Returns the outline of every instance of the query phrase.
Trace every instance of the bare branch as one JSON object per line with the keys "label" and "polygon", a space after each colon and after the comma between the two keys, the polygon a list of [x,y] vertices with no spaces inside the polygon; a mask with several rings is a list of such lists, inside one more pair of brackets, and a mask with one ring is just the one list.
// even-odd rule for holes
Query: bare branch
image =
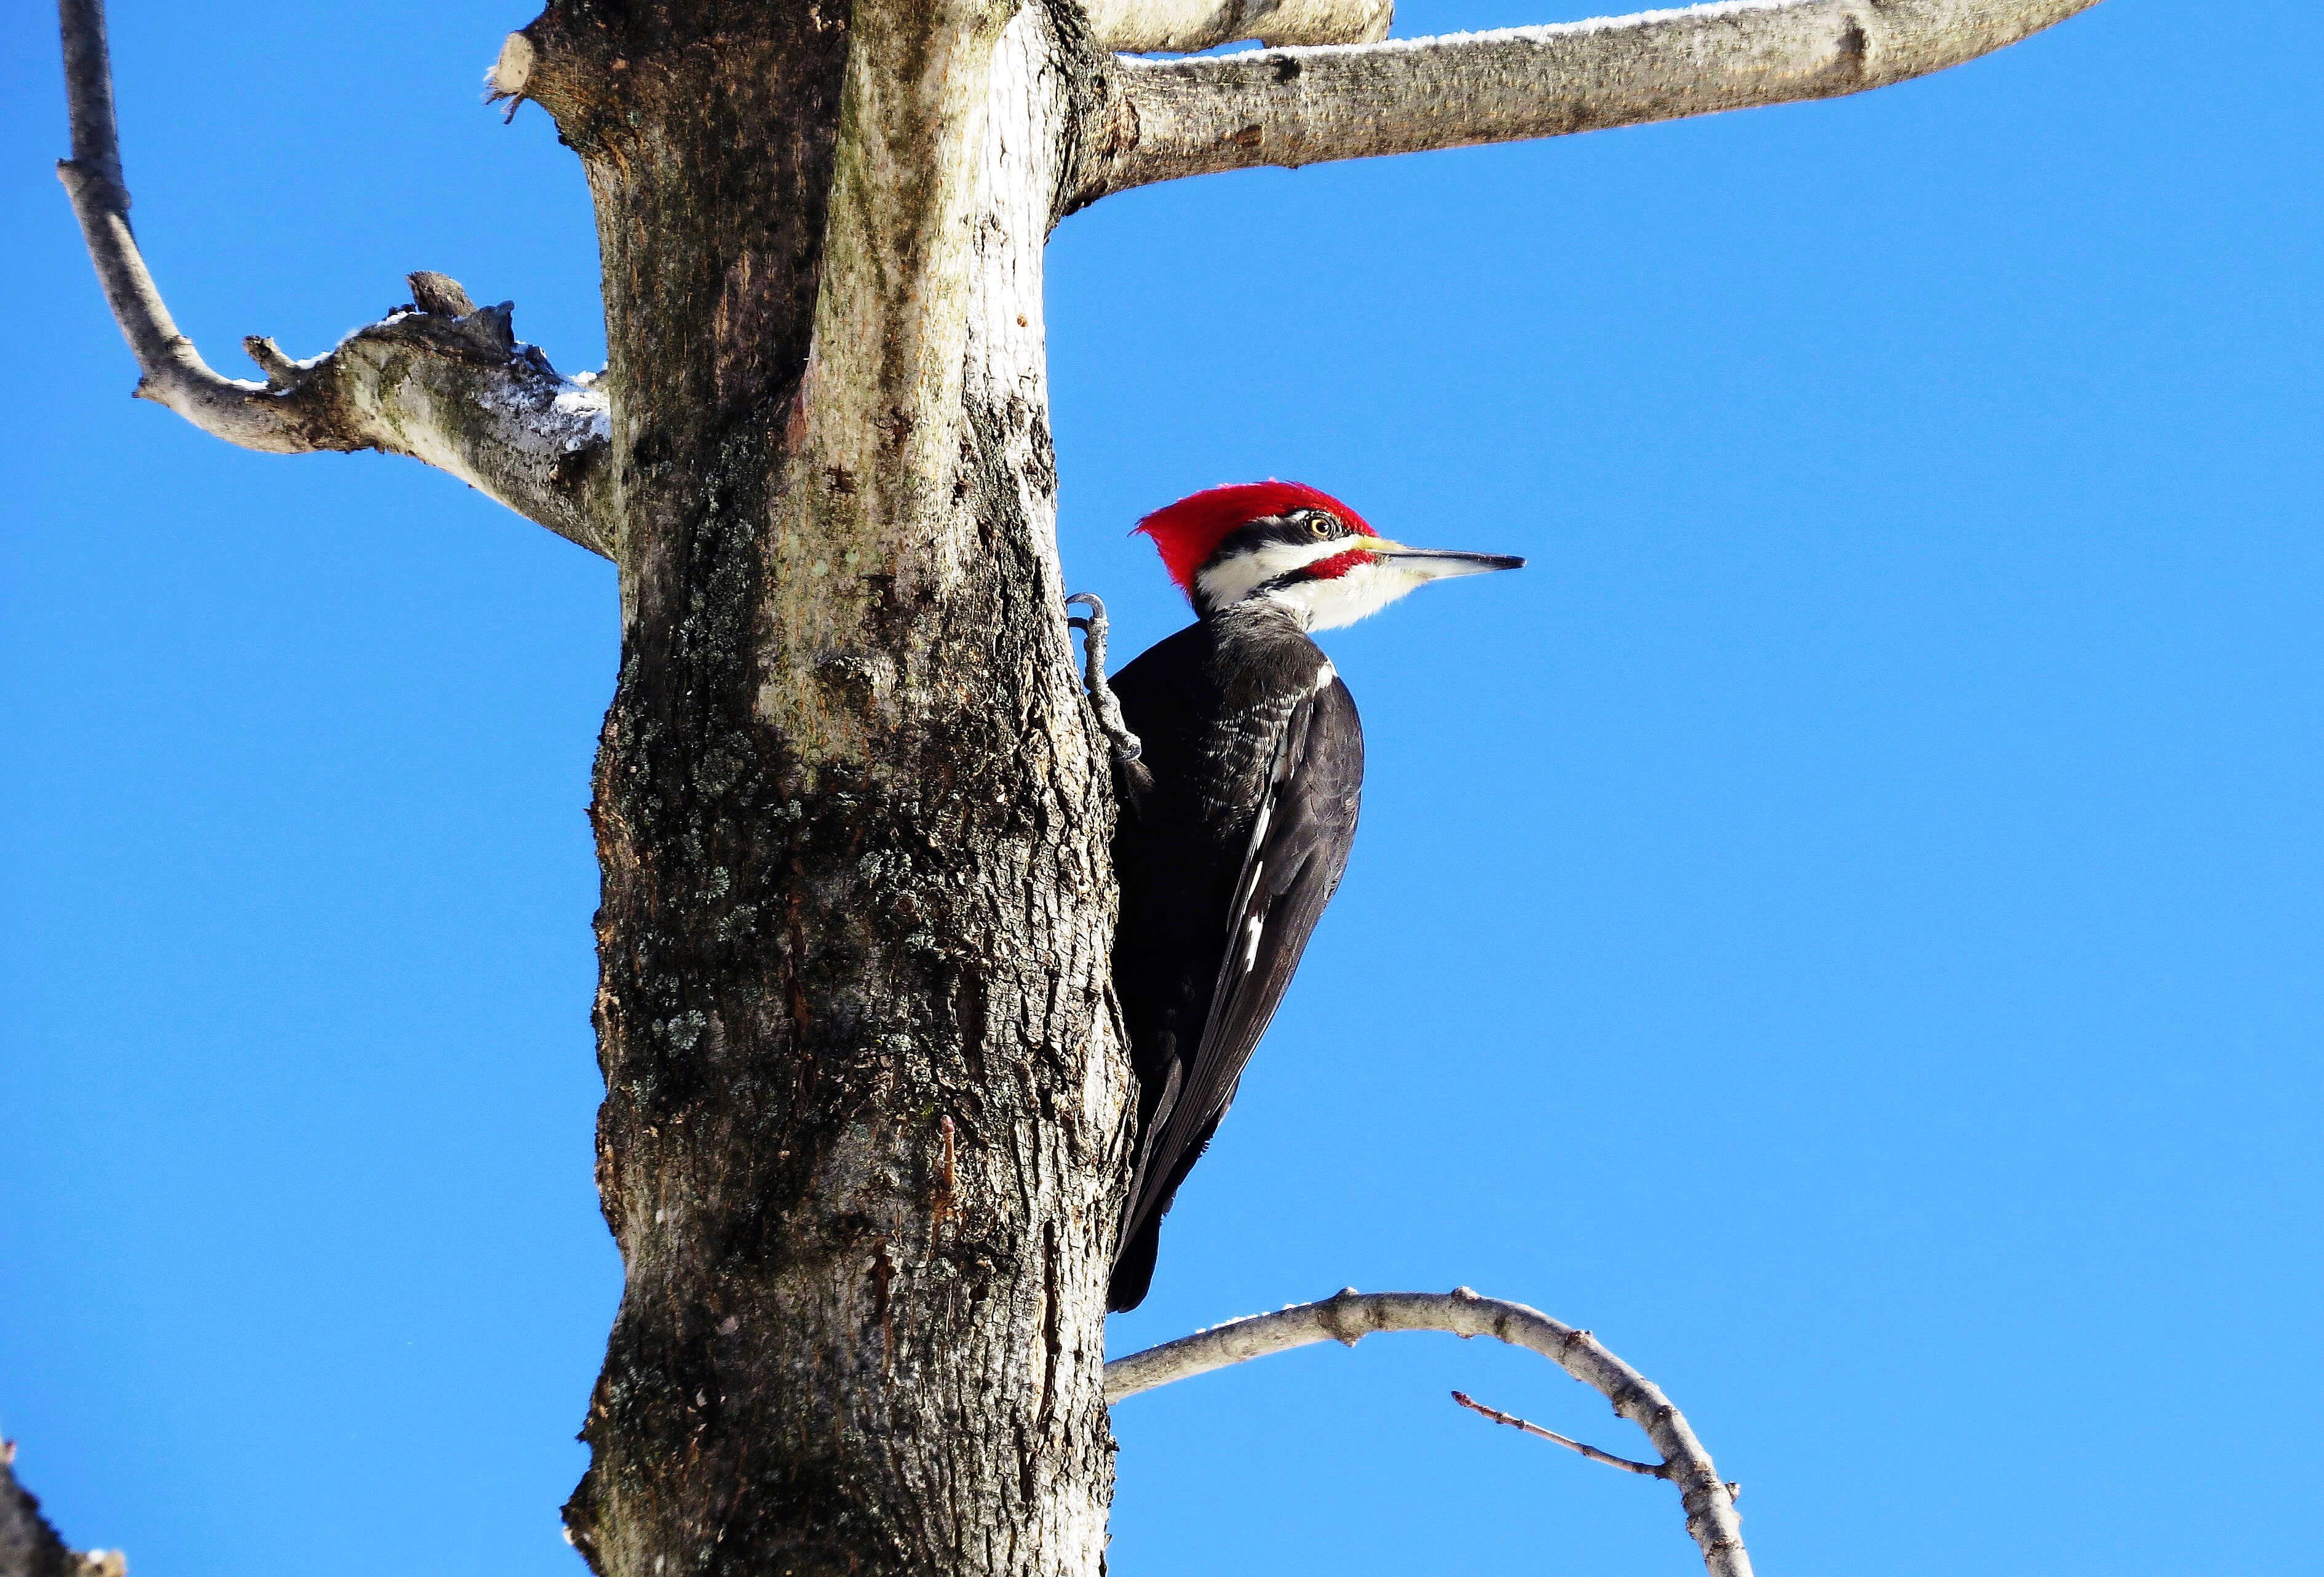
{"label": "bare branch", "polygon": [[1452,1398],[1461,1406],[1477,1412],[1489,1420],[1564,1446],[1591,1461],[1644,1476],[1667,1479],[1670,1466],[1665,1462],[1646,1463],[1616,1455],[1481,1403],[1457,1388],[1451,1392]]}
{"label": "bare branch", "polygon": [[121,1552],[98,1550],[80,1554],[68,1547],[40,1512],[38,1499],[22,1488],[14,1475],[15,1443],[0,1441],[0,1577],[126,1577],[126,1560]]}
{"label": "bare branch", "polygon": [[272,453],[377,449],[415,457],[450,472],[528,518],[598,553],[612,556],[599,461],[611,438],[607,399],[593,383],[560,377],[538,349],[514,340],[507,304],[476,309],[456,284],[438,274],[411,276],[417,305],[354,333],[324,356],[294,362],[269,339],[253,336],[244,346],[267,376],[263,383],[227,378],[211,368],[175,324],[139,250],[129,222],[130,196],[122,176],[102,0],[59,0],[74,156],[59,166],[110,308],[141,367],[137,393],[177,412],[207,432],[248,448]]}
{"label": "bare branch", "polygon": [[1385,38],[1393,21],[1393,0],[1090,0],[1087,8],[1095,42],[1105,49],[1127,51],[1194,51],[1240,40],[1252,40],[1269,46],[1370,43]]}
{"label": "bare branch", "polygon": [[1665,1458],[1659,1468],[1628,1462],[1554,1436],[1595,1458],[1667,1479],[1680,1489],[1688,1531],[1701,1547],[1710,1577],[1750,1577],[1751,1566],[1742,1541],[1733,1495],[1685,1419],[1655,1386],[1584,1332],[1521,1305],[1486,1298],[1463,1286],[1447,1294],[1404,1293],[1360,1294],[1351,1287],[1332,1298],[1233,1322],[1111,1361],[1104,1369],[1108,1403],[1190,1377],[1305,1345],[1335,1340],[1351,1346],[1373,1332],[1442,1332],[1467,1338],[1483,1335],[1539,1353],[1608,1397],[1617,1414],[1639,1426]]}
{"label": "bare branch", "polygon": [[1519,29],[1342,47],[1278,50],[1167,62],[1120,59],[1108,79],[1104,134],[1090,138],[1075,203],[1152,182],[1240,168],[1281,166],[1550,136],[1853,93],[1943,69],[2015,42],[2095,4],[2097,0],[1727,0],[1720,4]]}

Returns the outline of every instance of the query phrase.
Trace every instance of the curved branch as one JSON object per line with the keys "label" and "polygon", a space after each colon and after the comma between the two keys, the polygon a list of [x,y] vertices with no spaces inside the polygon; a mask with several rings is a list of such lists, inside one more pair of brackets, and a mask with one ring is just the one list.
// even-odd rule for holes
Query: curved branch
{"label": "curved branch", "polygon": [[[1417,1331],[1447,1333],[1467,1338],[1484,1335],[1539,1353],[1608,1397],[1618,1415],[1638,1425],[1664,1455],[1662,1464],[1643,1469],[1679,1487],[1689,1532],[1701,1548],[1710,1577],[1750,1577],[1751,1567],[1741,1536],[1732,1487],[1720,1480],[1709,1455],[1684,1418],[1657,1388],[1592,1337],[1523,1305],[1486,1298],[1463,1286],[1448,1294],[1342,1292],[1332,1298],[1242,1319],[1109,1362],[1103,1370],[1109,1404],[1183,1379],[1305,1345],[1335,1340],[1351,1346],[1374,1332]],[[1635,1471],[1645,1466],[1610,1459]]]}
{"label": "curved branch", "polygon": [[1107,83],[1106,133],[1092,138],[1076,190],[1076,207],[1118,190],[1185,176],[1536,138],[1859,92],[1942,69],[2003,48],[2094,5],[2098,0],[1728,0],[1719,4],[1575,23],[1354,46],[1272,51],[1176,61],[1117,60]]}
{"label": "curved branch", "polygon": [[174,322],[139,250],[129,222],[130,195],[122,176],[102,0],[59,0],[73,155],[59,166],[108,303],[142,370],[136,394],[168,407],[207,432],[253,450],[273,453],[374,449],[410,456],[450,472],[528,518],[595,552],[612,556],[600,496],[610,432],[608,400],[593,383],[560,377],[538,349],[514,340],[507,304],[479,309],[443,275],[410,275],[416,304],[355,332],[323,356],[295,362],[263,337],[244,342],[268,377],[263,383],[227,378],[211,368]]}

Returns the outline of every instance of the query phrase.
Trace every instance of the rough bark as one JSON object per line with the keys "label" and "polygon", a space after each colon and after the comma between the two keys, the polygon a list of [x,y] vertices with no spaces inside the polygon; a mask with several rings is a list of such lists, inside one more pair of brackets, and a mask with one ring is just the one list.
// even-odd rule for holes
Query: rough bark
{"label": "rough bark", "polygon": [[2095,4],[2098,0],[1731,0],[1723,4],[1505,31],[1397,41],[1351,48],[1293,49],[1176,61],[1120,60],[1109,78],[1103,136],[1093,139],[1074,180],[1075,203],[1152,182],[1240,168],[1286,166],[1556,135],[1856,93],[1955,66],[2019,41]]}
{"label": "rough bark", "polygon": [[126,1559],[120,1551],[96,1550],[82,1554],[68,1546],[41,1513],[39,1499],[22,1488],[14,1473],[16,1449],[14,1442],[0,1442],[0,1577],[126,1577]]}
{"label": "rough bark", "polygon": [[1044,12],[862,0],[852,9],[558,5],[528,30],[525,84],[585,161],[599,217],[614,408],[611,471],[622,570],[622,662],[598,761],[602,1197],[626,1263],[625,1293],[585,1430],[594,1461],[567,1514],[576,1542],[601,1572],[1090,1572],[1098,1567],[1111,1471],[1101,1379],[1103,1291],[1118,1205],[1129,1076],[1105,1003],[1111,917],[1106,771],[1067,664],[1043,374],[1038,262],[1055,193],[1055,27]]}

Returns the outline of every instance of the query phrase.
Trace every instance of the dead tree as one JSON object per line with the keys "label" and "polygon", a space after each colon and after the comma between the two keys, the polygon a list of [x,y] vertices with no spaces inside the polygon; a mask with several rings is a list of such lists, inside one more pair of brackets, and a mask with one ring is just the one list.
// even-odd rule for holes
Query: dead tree
{"label": "dead tree", "polygon": [[[1188,175],[1545,136],[1859,91],[1955,65],[2051,26],[2094,0],[1753,0],[1475,35],[1387,42],[1389,0],[558,0],[504,45],[493,93],[549,112],[589,181],[601,241],[609,366],[569,378],[442,275],[410,275],[412,305],[305,361],[250,338],[263,383],[222,377],[176,329],[130,234],[99,0],[60,0],[74,153],[61,170],[110,303],[143,373],[137,392],[231,442],[270,452],[376,448],[430,462],[619,567],[622,657],[597,760],[593,814],[602,865],[598,1182],[627,1280],[585,1428],[594,1461],[566,1510],[572,1539],[599,1572],[1061,1574],[1100,1571],[1111,1482],[1102,1309],[1126,1171],[1130,1076],[1109,1005],[1110,781],[1067,646],[1044,359],[1042,247],[1060,218],[1115,191]],[[1729,1493],[1660,1395],[1582,1335],[1523,1311],[1492,1316],[1589,1365],[1665,1448],[1691,1517],[1713,1571],[1747,1571]],[[1436,1309],[1365,1303],[1364,1328],[1486,1328],[1456,1296]],[[1259,51],[1159,62],[1117,52],[1193,50],[1242,38]],[[1360,1309],[1334,1299],[1314,1329],[1352,1340]]]}

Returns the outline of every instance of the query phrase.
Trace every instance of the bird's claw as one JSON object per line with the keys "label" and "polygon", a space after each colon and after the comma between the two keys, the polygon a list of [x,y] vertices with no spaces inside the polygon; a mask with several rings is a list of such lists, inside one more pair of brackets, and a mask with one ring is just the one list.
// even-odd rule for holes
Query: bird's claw
{"label": "bird's claw", "polygon": [[1103,602],[1095,594],[1072,594],[1065,600],[1067,605],[1087,604],[1087,616],[1068,618],[1068,627],[1083,632],[1084,640],[1084,681],[1100,727],[1110,738],[1115,761],[1126,766],[1139,761],[1143,746],[1137,734],[1129,729],[1105,673],[1108,622]]}

